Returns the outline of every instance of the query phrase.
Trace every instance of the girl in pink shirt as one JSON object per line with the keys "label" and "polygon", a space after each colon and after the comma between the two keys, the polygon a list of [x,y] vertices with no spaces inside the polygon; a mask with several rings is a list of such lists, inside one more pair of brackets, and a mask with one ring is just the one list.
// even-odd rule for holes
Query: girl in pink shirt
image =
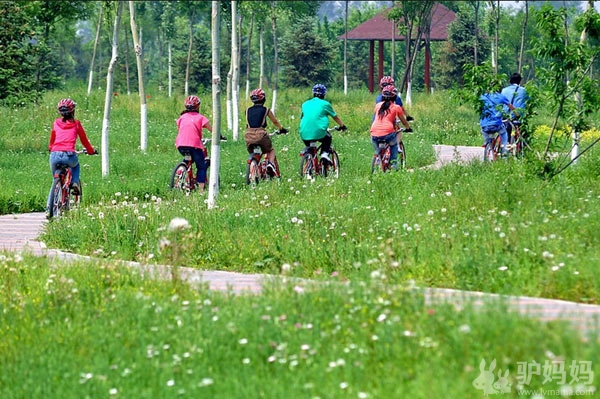
{"label": "girl in pink shirt", "polygon": [[181,113],[179,118],[176,122],[178,129],[178,134],[175,141],[175,146],[182,155],[190,153],[197,169],[196,181],[201,192],[204,190],[206,179],[206,163],[205,158],[206,154],[206,150],[202,141],[202,131],[205,129],[212,133],[212,128],[207,117],[199,113],[200,99],[194,95],[189,95],[185,101],[185,110]]}
{"label": "girl in pink shirt", "polygon": [[405,132],[411,132],[412,130],[405,118],[403,108],[395,103],[397,95],[397,89],[392,85],[387,85],[382,90],[382,102],[377,103],[375,107],[375,117],[370,129],[372,146],[376,154],[379,150],[379,143],[384,142],[390,144],[390,161],[394,168],[397,168],[398,145],[398,130],[399,126],[398,122],[402,123],[406,129]]}
{"label": "girl in pink shirt", "polygon": [[[80,165],[78,161],[78,156],[76,152],[76,143],[78,138],[86,150],[88,155],[98,154],[90,143],[80,121],[74,118],[75,113],[76,103],[70,98],[60,99],[57,105],[57,108],[62,117],[58,118],[54,121],[50,137],[49,147],[50,153],[50,166],[53,176],[57,173],[59,164],[66,164],[71,168],[72,174],[71,190],[74,195],[80,195],[81,191],[80,186]],[[47,210],[50,210],[50,201],[51,189],[47,201]]]}

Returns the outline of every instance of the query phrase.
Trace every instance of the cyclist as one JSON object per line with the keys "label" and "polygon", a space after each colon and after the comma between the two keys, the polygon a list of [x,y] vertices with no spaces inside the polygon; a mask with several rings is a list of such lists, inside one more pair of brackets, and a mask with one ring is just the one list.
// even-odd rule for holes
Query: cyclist
{"label": "cyclist", "polygon": [[202,131],[205,129],[212,133],[212,127],[207,117],[199,113],[199,108],[202,101],[195,95],[191,95],[186,98],[184,103],[185,109],[180,115],[176,122],[178,129],[178,134],[175,141],[175,146],[181,154],[190,153],[197,169],[196,181],[200,192],[204,191],[206,178],[206,166],[205,157],[206,151],[202,139]]}
{"label": "cyclist", "polygon": [[[385,87],[389,85],[395,86],[395,82],[394,79],[390,76],[385,76],[381,78],[379,85],[381,90]],[[403,107],[403,106],[403,103],[400,96],[397,96],[395,102],[399,106]],[[414,119],[411,115],[410,117],[404,109],[404,114],[407,121],[413,121]],[[379,93],[376,98],[375,102],[376,104],[382,101],[382,95],[383,94]],[[372,118],[375,119],[375,116]]]}
{"label": "cyclist", "polygon": [[321,148],[321,158],[331,163],[329,155],[332,142],[332,136],[327,130],[329,125],[329,121],[328,117],[332,117],[339,126],[339,130],[343,131],[348,130],[336,113],[330,103],[324,99],[327,89],[323,84],[315,84],[312,90],[313,94],[313,98],[304,102],[302,106],[301,120],[299,129],[301,138],[307,148],[311,141],[318,141],[322,143]]}
{"label": "cyclist", "polygon": [[401,133],[398,133],[400,121],[404,127],[406,132],[413,132],[405,117],[402,107],[396,103],[397,93],[396,87],[392,85],[386,85],[382,90],[382,101],[376,104],[374,112],[375,118],[370,128],[371,142],[376,154],[379,150],[378,145],[383,142],[388,143],[390,147],[390,162],[393,168],[397,169],[398,146],[399,138],[401,141]]}
{"label": "cyclist", "polygon": [[[51,170],[53,177],[58,170],[58,164],[66,164],[72,169],[72,179],[70,188],[73,195],[81,195],[80,176],[80,166],[75,148],[78,137],[89,155],[97,154],[95,148],[91,145],[83,127],[79,120],[75,119],[75,114],[76,104],[71,98],[64,98],[59,101],[57,105],[57,109],[61,117],[56,119],[53,123],[49,144],[50,156],[49,160]],[[50,201],[50,197],[53,192],[51,188],[47,202],[47,213],[51,206]]]}
{"label": "cyclist", "polygon": [[501,153],[504,157],[507,153],[508,136],[506,128],[502,118],[503,114],[503,107],[505,106],[513,112],[518,119],[519,113],[510,101],[501,92],[501,88],[497,81],[493,81],[490,86],[490,90],[479,97],[482,104],[482,109],[480,117],[480,123],[481,131],[485,145],[489,139],[488,135],[496,133],[500,136],[501,142]]}
{"label": "cyclist", "polygon": [[289,131],[284,128],[274,115],[272,111],[264,106],[266,99],[265,92],[259,88],[251,91],[250,99],[254,105],[246,109],[247,128],[244,137],[248,153],[252,153],[254,147],[258,145],[266,156],[268,161],[267,168],[267,173],[272,177],[277,175],[275,163],[276,153],[272,145],[272,142],[266,129],[267,125],[267,116],[283,135]]}
{"label": "cyclist", "polygon": [[[527,103],[529,100],[529,96],[525,88],[519,85],[523,77],[518,73],[513,73],[509,79],[509,85],[503,88],[501,92],[518,111],[522,119],[523,118]],[[514,112],[510,112],[508,106],[504,106],[504,113],[509,115],[511,121],[517,119]],[[512,127],[508,120],[505,124],[507,131],[508,137],[510,137]]]}

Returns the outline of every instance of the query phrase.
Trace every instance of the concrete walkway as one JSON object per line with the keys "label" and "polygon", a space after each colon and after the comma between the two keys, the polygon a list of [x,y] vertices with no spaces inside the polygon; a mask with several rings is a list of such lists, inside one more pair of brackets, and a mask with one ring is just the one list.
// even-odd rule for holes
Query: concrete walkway
{"label": "concrete walkway", "polygon": [[[505,296],[475,292],[470,292],[448,289],[424,288],[423,292],[425,303],[429,306],[441,303],[450,303],[459,308],[469,304],[482,307],[486,302],[502,299],[510,310],[544,321],[562,320],[568,322],[581,333],[585,339],[600,339],[600,306],[581,304],[566,301],[527,297]],[[279,277],[259,274],[248,274],[220,271],[203,271],[185,267],[174,269],[168,266],[145,265],[134,262],[125,263],[136,268],[149,277],[171,279],[174,273],[184,281],[194,284],[207,284],[212,290],[231,291],[237,293],[259,293],[264,283]],[[46,221],[44,213],[27,213],[23,214],[0,216],[0,251],[12,251],[50,257],[67,261],[75,259],[93,259],[47,248],[38,238],[44,228]],[[482,159],[483,151],[481,147],[441,146],[434,146],[438,159],[435,167],[440,167],[450,162],[465,162]]]}

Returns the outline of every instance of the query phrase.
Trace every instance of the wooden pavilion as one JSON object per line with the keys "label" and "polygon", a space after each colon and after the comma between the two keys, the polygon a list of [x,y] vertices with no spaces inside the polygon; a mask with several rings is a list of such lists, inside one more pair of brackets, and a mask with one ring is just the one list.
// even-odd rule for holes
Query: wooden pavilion
{"label": "wooden pavilion", "polygon": [[[368,86],[370,91],[374,92],[374,76],[375,42],[378,42],[378,82],[384,75],[383,67],[384,57],[384,41],[392,41],[392,39],[400,41],[406,40],[404,36],[398,34],[398,30],[393,21],[387,19],[387,15],[391,8],[380,13],[337,38],[340,39],[370,41],[369,64],[369,79]],[[447,29],[449,24],[455,20],[455,13],[440,3],[436,3],[433,7],[430,28],[428,38],[429,41],[445,41],[448,37]],[[425,83],[427,92],[429,92],[431,87],[430,76],[431,54],[429,42],[424,39],[425,43]]]}

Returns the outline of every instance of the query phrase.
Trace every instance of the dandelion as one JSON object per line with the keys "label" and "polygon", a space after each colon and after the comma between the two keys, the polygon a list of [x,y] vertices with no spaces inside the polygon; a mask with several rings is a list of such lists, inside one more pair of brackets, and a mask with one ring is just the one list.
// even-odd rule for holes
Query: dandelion
{"label": "dandelion", "polygon": [[190,226],[189,222],[186,219],[177,217],[173,219],[172,219],[168,226],[169,231],[173,231],[182,230],[189,228]]}
{"label": "dandelion", "polygon": [[238,341],[240,345],[246,345],[248,343],[248,339],[244,338],[243,338]]}
{"label": "dandelion", "polygon": [[271,363],[275,362],[276,358],[274,355],[272,355],[266,360],[270,363]]}
{"label": "dandelion", "polygon": [[380,314],[377,318],[378,323],[379,322],[383,322],[388,317],[384,314]]}
{"label": "dandelion", "polygon": [[500,271],[505,271],[509,268],[508,267],[503,265],[504,266],[501,266],[497,269]]}
{"label": "dandelion", "polygon": [[172,379],[167,381],[167,386],[171,387],[175,385],[175,381]]}
{"label": "dandelion", "polygon": [[203,378],[199,384],[200,387],[208,386],[213,384],[213,379],[209,378]]}
{"label": "dandelion", "polygon": [[284,263],[281,267],[281,272],[283,273],[287,273],[291,271],[292,267],[289,263]]}
{"label": "dandelion", "polygon": [[449,190],[448,192],[445,192],[445,195],[449,197],[450,196],[452,196],[452,194]]}
{"label": "dandelion", "polygon": [[554,266],[550,269],[553,271],[558,271],[560,268],[558,266]]}
{"label": "dandelion", "polygon": [[471,330],[469,325],[465,324],[464,324],[459,327],[459,332],[463,333],[465,334],[470,333]]}
{"label": "dandelion", "polygon": [[343,389],[347,389],[349,385],[347,382],[341,382],[340,384],[340,388]]}
{"label": "dandelion", "polygon": [[242,363],[245,364],[250,364],[250,362],[251,362],[249,358],[244,358],[243,360],[242,358]]}
{"label": "dandelion", "polygon": [[306,344],[302,344],[304,345],[301,345],[301,349],[302,351],[306,351],[310,349],[310,345]]}
{"label": "dandelion", "polygon": [[368,398],[368,394],[364,392],[358,392],[358,398],[361,399],[366,399]]}
{"label": "dandelion", "polygon": [[109,395],[113,396],[117,394],[118,392],[119,391],[115,388],[111,388],[109,391]]}
{"label": "dandelion", "polygon": [[295,292],[299,294],[304,293],[304,288],[300,286],[295,286],[294,289]]}

